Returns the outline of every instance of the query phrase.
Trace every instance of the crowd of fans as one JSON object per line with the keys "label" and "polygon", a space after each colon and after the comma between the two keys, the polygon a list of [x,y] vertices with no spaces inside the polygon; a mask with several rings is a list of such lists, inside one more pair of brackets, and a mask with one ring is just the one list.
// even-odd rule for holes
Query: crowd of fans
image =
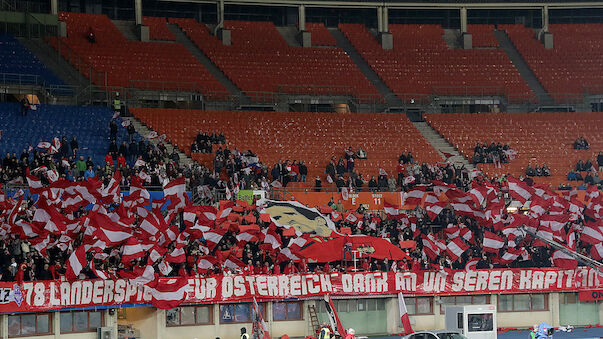
{"label": "crowd of fans", "polygon": [[547,177],[551,175],[551,173],[549,167],[545,164],[544,163],[540,166],[535,165],[533,167],[531,163],[530,163],[526,169],[526,175],[529,177],[536,177],[534,176],[543,177],[541,176]]}
{"label": "crowd of fans", "polygon": [[[359,260],[357,267],[360,271],[395,270],[463,269],[469,261],[477,261],[476,268],[527,267],[552,267],[552,248],[536,244],[537,240],[528,236],[516,238],[514,242],[517,248],[524,247],[526,252],[510,263],[503,264],[500,259],[510,243],[496,253],[487,252],[482,249],[483,232],[492,232],[503,237],[503,230],[481,223],[475,218],[459,215],[450,207],[446,207],[433,221],[429,218],[425,209],[418,206],[402,218],[388,219],[384,213],[371,213],[362,208],[347,213],[352,213],[359,218],[351,222],[348,217],[334,221],[338,232],[345,228],[356,234],[389,239],[393,244],[398,245],[403,241],[414,240],[417,246],[406,250],[411,259],[397,262],[367,258]],[[201,237],[188,239],[185,247],[186,261],[177,263],[167,262],[161,259],[154,264],[155,270],[166,276],[186,276],[224,274],[238,272],[260,274],[271,273],[326,272],[350,271],[354,266],[352,262],[308,263],[306,259],[293,261],[266,246],[260,236],[247,242],[237,238],[239,229],[230,227],[211,254],[219,262],[223,262],[232,255],[240,259],[244,265],[237,268],[227,268],[218,264],[209,270],[200,269],[197,264],[207,253],[207,242]],[[15,233],[0,242],[1,281],[18,281],[60,279],[64,275],[70,251],[56,236],[50,238],[58,244],[41,255],[28,239],[22,239]],[[121,252],[114,247],[99,254],[89,253],[87,259],[94,264],[81,270],[80,278],[97,278],[95,271],[105,272],[111,277],[130,277],[132,273],[145,267],[148,261],[148,253],[130,262],[122,260]],[[469,229],[472,235],[466,242],[471,246],[456,261],[444,251],[433,259],[425,254],[423,239],[427,236],[437,239],[448,239],[451,228]],[[251,224],[258,224],[261,233],[269,229],[275,231],[284,247],[297,237],[261,216],[259,209],[244,202],[238,202],[231,213],[241,228]],[[567,222],[563,228],[564,234],[584,228],[586,217]],[[36,210],[32,200],[27,200],[23,203],[24,213],[19,217],[30,222]],[[592,245],[580,241],[580,234],[576,236],[577,252],[589,256]],[[319,207],[323,213],[344,210],[341,201],[331,203]],[[486,182],[478,180],[474,183],[491,185],[497,189],[499,199],[505,200],[503,190],[504,182]],[[180,217],[176,217],[172,223],[182,231],[186,229]],[[88,211],[81,209],[74,213],[74,217],[83,217]],[[165,247],[168,254],[176,247],[176,241]],[[504,212],[503,220],[512,219],[513,215]],[[74,240],[74,244],[80,244],[82,233]],[[141,218],[134,218],[134,226],[140,224]]]}
{"label": "crowd of fans", "polygon": [[226,140],[222,133],[218,133],[213,132],[210,134],[206,132],[201,131],[200,130],[191,146],[191,153],[213,153],[213,145],[217,144],[220,145],[225,144]]}
{"label": "crowd of fans", "polygon": [[[134,128],[128,125],[129,143],[124,141],[118,146],[116,141],[117,123],[113,120],[109,126],[111,138],[104,164],[94,164],[90,158],[86,160],[78,154],[80,146],[75,138],[62,137],[60,147],[53,153],[27,149],[20,156],[8,154],[2,160],[1,183],[25,183],[27,168],[45,184],[50,182],[47,172],[55,170],[61,178],[71,181],[97,179],[107,185],[118,169],[122,175],[121,186],[129,186],[136,177],[150,186],[163,187],[175,178],[185,177],[189,188],[204,188],[197,191],[204,203],[216,203],[207,191],[216,188],[234,192],[244,189],[269,189],[280,184],[286,186],[289,182],[306,181],[307,169],[303,161],[279,161],[269,170],[251,150],[244,152],[227,148],[222,134],[200,132],[193,145],[200,152],[212,152],[213,145],[220,145],[215,152],[213,172],[200,165],[182,165],[176,151],[169,153],[162,141],[155,144],[144,140],[136,141]],[[482,240],[485,231],[503,236],[503,230],[476,218],[458,214],[449,204],[432,220],[425,209],[419,206],[401,218],[387,218],[386,214],[369,212],[362,207],[354,211],[345,211],[341,202],[332,202],[319,208],[324,212],[354,213],[355,218],[340,218],[334,221],[337,230],[349,229],[351,233],[389,239],[395,245],[411,239],[417,246],[406,250],[411,259],[394,263],[387,260],[362,259],[358,266],[360,270],[462,269],[470,261],[477,260],[477,268],[552,266],[552,249],[547,246],[534,246],[535,240],[528,236],[514,239],[514,247],[525,249],[521,256],[510,263],[500,263],[500,257],[511,245],[507,244],[496,253],[482,251]],[[162,259],[154,263],[155,270],[165,276],[222,274],[232,271],[260,273],[329,272],[350,270],[353,266],[345,261],[320,264],[309,263],[305,260],[294,261],[266,247],[261,235],[247,242],[237,239],[238,228],[229,228],[211,254],[207,251],[207,241],[202,237],[188,237],[185,248],[186,258],[184,262],[169,263]],[[354,162],[367,156],[361,148],[355,153],[350,146],[341,157],[332,157],[326,167],[327,180],[331,179],[341,192],[344,188],[356,191],[409,191],[420,185],[431,186],[434,181],[467,192],[477,184],[494,188],[499,200],[507,203],[511,200],[505,196],[506,176],[486,178],[480,174],[450,163],[417,164],[411,152],[400,154],[396,178],[382,170],[367,181],[354,167]],[[74,246],[67,247],[58,236],[50,236],[49,240],[55,243],[41,254],[31,241],[14,232],[0,241],[0,272],[2,281],[11,281],[59,279],[65,273],[67,260]],[[99,253],[88,253],[88,260],[94,264],[83,269],[81,278],[96,278],[99,270],[113,277],[126,277],[147,265],[149,253],[130,262],[124,261],[118,247]],[[471,246],[456,261],[443,251],[434,258],[426,255],[423,239],[428,236],[437,239],[447,239],[451,228],[466,229],[473,235],[465,241]],[[257,224],[262,234],[269,230],[275,231],[285,248],[298,237],[262,217],[255,205],[239,202],[232,212],[239,226]],[[508,162],[509,146],[492,143],[488,146],[477,144],[473,162]],[[233,255],[245,265],[234,269],[218,264],[207,270],[198,268],[199,259],[210,254],[220,263]],[[35,202],[29,197],[23,201],[21,220],[31,222],[36,210]],[[562,230],[566,233],[582,230],[589,219],[585,215],[566,223]],[[528,177],[550,175],[550,170],[544,165],[527,168],[525,181],[529,186],[534,182]],[[578,233],[576,251],[588,256],[592,248],[591,244],[581,242]],[[170,222],[180,233],[187,228],[180,213]],[[84,218],[89,211],[81,207],[71,214],[71,218]],[[579,161],[576,174],[582,169],[593,169],[592,163]],[[513,217],[504,210],[501,220],[512,221]],[[168,254],[178,245],[173,241],[166,246]],[[133,218],[133,226],[140,226],[142,217]],[[318,176],[314,182],[318,190],[323,185]],[[82,234],[75,236],[74,244],[80,245]],[[596,174],[587,183],[601,182]],[[600,166],[603,157],[600,152],[597,161]]]}
{"label": "crowd of fans", "polygon": [[508,144],[503,145],[500,143],[495,143],[493,142],[489,144],[491,145],[478,143],[477,144],[474,149],[474,154],[472,158],[472,164],[485,163],[492,163],[498,165],[502,163],[508,163],[510,159],[510,154],[512,154],[512,151]]}
{"label": "crowd of fans", "polygon": [[587,150],[591,147],[590,146],[587,140],[583,137],[579,137],[579,138],[575,140],[573,145],[574,149],[579,150]]}

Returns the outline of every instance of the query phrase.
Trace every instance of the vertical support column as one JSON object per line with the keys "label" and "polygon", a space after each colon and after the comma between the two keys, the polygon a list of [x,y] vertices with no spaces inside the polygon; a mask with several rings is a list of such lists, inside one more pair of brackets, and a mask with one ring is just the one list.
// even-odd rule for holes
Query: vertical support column
{"label": "vertical support column", "polygon": [[50,0],[50,4],[51,14],[56,15],[58,14],[58,0]]}
{"label": "vertical support column", "polygon": [[467,24],[467,8],[465,7],[461,7],[460,10],[460,25],[462,48],[465,49],[472,49],[472,35],[468,33]]}
{"label": "vertical support column", "polygon": [[388,50],[393,49],[393,38],[388,28],[388,10],[387,6],[377,7],[378,20],[379,40],[383,49]]}
{"label": "vertical support column", "polygon": [[378,33],[382,33],[383,31],[383,14],[382,7],[377,7],[377,15],[378,29]]}
{"label": "vertical support column", "polygon": [[382,6],[382,21],[383,23],[382,32],[386,33],[389,32],[389,28],[388,11],[388,7],[384,6],[383,8]]}
{"label": "vertical support column", "polygon": [[465,7],[461,7],[460,10],[460,25],[461,33],[463,34],[467,33],[467,8]]}
{"label": "vertical support column", "polygon": [[549,13],[548,6],[546,5],[542,7],[542,29],[544,32],[548,32],[549,30]]}
{"label": "vertical support column", "polygon": [[554,48],[553,37],[553,36],[549,31],[549,13],[548,6],[546,5],[542,7],[542,28],[540,32],[539,37],[545,48],[546,49],[550,49]]}
{"label": "vertical support column", "polygon": [[134,1],[135,13],[135,17],[136,25],[142,25],[142,0],[136,0]]}
{"label": "vertical support column", "polygon": [[223,0],[219,0],[217,4],[217,8],[218,22],[216,27],[216,31],[218,38],[222,41],[223,45],[231,45],[231,31],[226,29],[224,29],[224,10],[225,6]]}
{"label": "vertical support column", "polygon": [[306,22],[305,13],[305,6],[303,5],[299,5],[298,8],[298,28],[300,32],[306,30],[305,27],[305,20]]}
{"label": "vertical support column", "polygon": [[301,46],[304,47],[310,47],[312,46],[311,37],[311,33],[305,30],[305,20],[306,22],[305,13],[305,6],[303,5],[299,5],[298,8],[298,31],[297,39]]}

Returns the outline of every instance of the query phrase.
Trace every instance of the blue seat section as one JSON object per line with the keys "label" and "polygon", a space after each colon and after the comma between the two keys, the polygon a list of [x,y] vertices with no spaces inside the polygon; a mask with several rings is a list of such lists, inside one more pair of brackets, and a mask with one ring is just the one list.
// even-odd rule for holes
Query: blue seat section
{"label": "blue seat section", "polygon": [[26,48],[15,38],[9,35],[0,35],[0,61],[0,73],[8,73],[26,75],[37,75],[39,78],[24,76],[6,76],[5,82],[17,83],[20,81],[28,84],[65,85],[63,81],[60,79],[50,70],[33,54]]}
{"label": "blue seat section", "polygon": [[[31,144],[35,149],[40,141],[50,141],[55,137],[61,138],[65,136],[69,142],[75,135],[80,149],[77,156],[91,157],[95,165],[103,165],[105,156],[108,152],[110,132],[108,127],[114,113],[110,108],[102,106],[86,106],[38,105],[37,110],[31,110],[27,116],[20,116],[20,105],[16,103],[0,103],[0,128],[3,132],[0,141],[0,157],[4,157],[7,152],[16,153],[18,158],[23,150]],[[121,125],[122,121],[119,117],[117,121],[118,126],[117,141],[118,146],[124,141],[128,142],[127,130]],[[137,133],[134,137],[137,142],[142,138]]]}

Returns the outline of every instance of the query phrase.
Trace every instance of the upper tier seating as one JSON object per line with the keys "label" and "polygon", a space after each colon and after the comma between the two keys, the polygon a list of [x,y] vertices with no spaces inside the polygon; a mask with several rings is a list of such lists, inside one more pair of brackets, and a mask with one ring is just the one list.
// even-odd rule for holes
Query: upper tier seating
{"label": "upper tier seating", "polygon": [[475,24],[473,25],[468,25],[467,27],[468,33],[472,35],[472,44],[473,48],[488,47],[498,47],[499,43],[494,34],[494,25],[480,25]]}
{"label": "upper tier seating", "polygon": [[[175,43],[170,43],[128,41],[111,21],[104,15],[73,13],[60,12],[59,19],[67,23],[68,38],[61,38],[62,47],[61,52],[74,66],[79,67],[84,75],[88,76],[88,65],[97,72],[107,72],[107,82],[109,86],[130,87],[158,90],[188,90],[199,91],[203,93],[216,92],[224,92],[225,88],[209,73],[183,45]],[[91,26],[96,39],[96,43],[91,43],[85,38]],[[93,77],[92,81],[98,85],[104,85],[104,78]],[[75,58],[69,53],[73,53],[82,59]],[[50,42],[56,47],[56,40]],[[63,48],[64,44],[70,48]]]}
{"label": "upper tier seating", "polygon": [[63,81],[61,80],[51,71],[34,55],[21,44],[17,39],[12,36],[6,35],[0,35],[0,61],[0,73],[11,73],[2,76],[2,81],[16,83],[20,82],[28,84],[64,85]]}
{"label": "upper tier seating", "polygon": [[[503,164],[501,169],[497,169],[491,164],[479,164],[479,168],[489,175],[499,175],[509,173],[517,177],[525,174],[525,170],[529,163],[540,166],[544,163],[551,169],[551,177],[537,177],[533,179],[537,182],[551,183],[556,186],[563,182],[567,182],[567,175],[570,170],[575,167],[577,161],[589,159],[596,164],[596,154],[603,149],[603,113],[543,113],[509,114],[500,113],[498,114],[426,114],[426,119],[441,135],[458,149],[468,159],[472,158],[477,143],[485,144],[496,143],[507,144],[518,153],[518,158],[507,164]],[[573,150],[573,143],[579,136],[584,136],[590,144],[590,150]]]}
{"label": "upper tier seating", "polygon": [[551,24],[548,29],[554,36],[554,49],[545,49],[543,44],[536,39],[536,34],[533,29],[520,25],[502,25],[501,28],[505,30],[515,46],[538,78],[540,82],[557,102],[562,102],[582,101],[582,95],[585,91],[599,94],[603,93],[603,79],[600,75],[603,71],[603,65],[601,61],[603,57],[603,24]]}
{"label": "upper tier seating", "polygon": [[[37,110],[29,112],[27,116],[21,116],[19,104],[12,103],[0,103],[0,124],[2,131],[2,136],[0,140],[0,153],[2,157],[8,152],[15,153],[19,156],[23,150],[28,148],[30,144],[35,148],[40,141],[50,141],[55,137],[61,138],[65,136],[70,142],[75,135],[79,145],[79,155],[86,157],[90,156],[96,165],[104,165],[104,158],[108,151],[109,143],[109,124],[113,114],[110,108],[99,106],[82,107],[74,106],[46,105],[38,105]],[[117,144],[128,140],[126,130],[120,126],[121,119],[117,120],[118,127]]]}
{"label": "upper tier seating", "polygon": [[[367,151],[368,159],[358,160],[355,167],[361,174],[377,176],[379,168],[384,168],[389,174],[395,173],[398,155],[404,151],[411,151],[417,162],[433,163],[443,160],[404,115],[366,114],[347,115],[328,113],[300,113],[197,111],[170,109],[146,109],[138,108],[130,110],[134,115],[148,126],[160,134],[165,133],[169,141],[190,155],[190,146],[199,131],[210,132],[222,132],[230,149],[236,148],[242,151],[253,150],[264,164],[271,166],[280,159],[301,160],[307,161],[309,182],[315,176],[319,175],[324,179],[324,170],[331,156],[343,156],[345,148],[351,146],[355,151],[360,147]],[[212,166],[213,155],[193,154],[193,158],[207,165]]]}
{"label": "upper tier seating", "polygon": [[307,22],[305,25],[307,31],[311,33],[312,46],[336,46],[336,42],[334,38],[326,28],[323,23],[319,23]]}
{"label": "upper tier seating", "polygon": [[440,95],[485,95],[497,94],[530,96],[532,93],[503,50],[497,49],[451,50],[442,37],[444,32],[441,26],[433,25],[389,25],[395,43],[392,50],[383,50],[378,42],[362,24],[339,24],[339,28],[392,91],[397,94],[412,94],[431,95],[436,87],[454,86],[458,89],[437,89]]}
{"label": "upper tier seating", "polygon": [[343,50],[338,48],[305,48],[289,46],[271,22],[225,21],[225,27],[231,31],[232,46],[224,46],[217,37],[211,35],[207,27],[191,19],[169,19],[171,23],[178,24],[189,37],[240,89],[255,97],[254,92],[280,92],[301,94],[328,95],[351,95],[359,98],[366,94],[379,98],[378,92],[357,68]]}
{"label": "upper tier seating", "polygon": [[143,25],[148,26],[149,28],[149,38],[152,40],[175,41],[177,39],[174,33],[168,28],[166,19],[162,17],[143,17]]}

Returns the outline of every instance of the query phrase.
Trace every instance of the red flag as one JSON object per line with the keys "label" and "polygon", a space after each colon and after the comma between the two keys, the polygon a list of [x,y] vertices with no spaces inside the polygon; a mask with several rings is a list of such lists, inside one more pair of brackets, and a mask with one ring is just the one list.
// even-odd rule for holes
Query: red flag
{"label": "red flag", "polygon": [[401,320],[404,330],[404,335],[408,335],[414,332],[411,325],[406,305],[404,300],[403,295],[400,291],[398,294],[399,308],[400,312]]}
{"label": "red flag", "polygon": [[403,194],[402,205],[410,205],[415,206],[420,204],[423,197],[425,193],[427,186],[423,185],[417,185],[416,187],[409,191]]}
{"label": "red flag", "polygon": [[458,238],[453,239],[447,246],[447,252],[450,256],[452,261],[455,261],[459,259],[459,258],[470,246],[465,243],[462,239],[457,237]]}
{"label": "red flag", "polygon": [[67,280],[76,280],[79,275],[81,271],[87,264],[86,258],[86,254],[84,246],[79,246],[76,250],[72,252],[67,262],[66,274]]}
{"label": "red flag", "polygon": [[519,180],[512,177],[507,177],[508,183],[509,194],[514,198],[523,204],[530,199],[534,190],[524,182]]}
{"label": "red flag", "polygon": [[173,279],[157,279],[146,285],[150,288],[150,291],[152,298],[151,303],[156,307],[160,309],[171,309],[176,307],[184,301],[189,287],[187,277],[180,277]]}
{"label": "red flag", "polygon": [[486,230],[484,231],[483,240],[483,250],[486,252],[494,253],[498,253],[498,250],[504,246],[505,242],[503,238],[493,233]]}
{"label": "red flag", "polygon": [[554,265],[557,267],[565,269],[574,269],[576,268],[578,263],[576,259],[560,250],[556,250],[553,254],[552,256]]}

